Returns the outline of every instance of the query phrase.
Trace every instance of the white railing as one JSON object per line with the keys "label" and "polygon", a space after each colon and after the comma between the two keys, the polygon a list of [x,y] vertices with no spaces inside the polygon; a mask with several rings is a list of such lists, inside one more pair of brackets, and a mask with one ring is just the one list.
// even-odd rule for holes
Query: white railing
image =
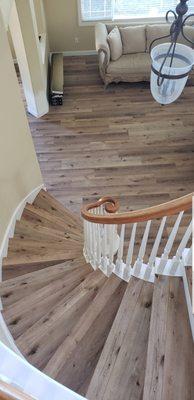
{"label": "white railing", "polygon": [[97,203],[91,204],[82,208],[82,215],[84,219],[84,254],[86,261],[90,263],[94,269],[100,268],[108,277],[112,272],[127,282],[133,276],[152,282],[155,280],[155,274],[159,274],[171,276],[182,276],[183,272],[184,260],[183,255],[186,248],[191,244],[192,224],[191,220],[192,198],[192,194],[158,206],[143,210],[120,214],[118,212],[119,204],[111,198],[102,198]]}
{"label": "white railing", "polygon": [[84,398],[50,378],[32,366],[24,359],[15,353],[6,346],[0,342],[0,398],[6,399],[29,400],[37,399],[38,400],[83,400]]}

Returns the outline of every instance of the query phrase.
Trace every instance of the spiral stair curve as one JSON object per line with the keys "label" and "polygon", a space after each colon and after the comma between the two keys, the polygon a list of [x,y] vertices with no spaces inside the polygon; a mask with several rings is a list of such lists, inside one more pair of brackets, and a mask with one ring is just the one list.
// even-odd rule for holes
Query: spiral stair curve
{"label": "spiral stair curve", "polygon": [[[3,263],[3,281],[0,285],[0,294],[3,306],[3,317],[18,349],[28,362],[63,385],[90,400],[194,400],[194,349],[182,279],[181,277],[156,276],[155,283],[147,282],[132,276],[128,284],[113,273],[110,277],[105,276],[101,270],[93,270],[83,257],[83,223],[79,217],[66,209],[46,191],[41,190],[32,205],[27,204],[20,221],[17,222],[14,237],[10,239],[8,254]],[[188,285],[191,291],[191,269],[188,269]]]}

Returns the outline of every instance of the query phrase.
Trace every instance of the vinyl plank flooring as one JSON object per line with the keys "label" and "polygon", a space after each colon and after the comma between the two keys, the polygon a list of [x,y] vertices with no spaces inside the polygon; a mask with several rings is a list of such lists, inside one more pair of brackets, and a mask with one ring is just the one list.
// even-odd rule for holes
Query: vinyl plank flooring
{"label": "vinyl plank flooring", "polygon": [[104,195],[116,196],[120,201],[122,210],[141,208],[157,204],[175,198],[193,191],[194,185],[194,127],[194,116],[193,109],[194,87],[188,85],[179,99],[174,103],[167,106],[162,106],[156,103],[150,93],[149,83],[129,83],[111,84],[105,90],[99,76],[97,59],[96,55],[82,57],[64,57],[64,104],[60,107],[50,107],[49,113],[38,120],[28,114],[28,118],[36,151],[45,183],[51,194],[61,201],[63,205],[79,214],[82,202],[92,201]]}

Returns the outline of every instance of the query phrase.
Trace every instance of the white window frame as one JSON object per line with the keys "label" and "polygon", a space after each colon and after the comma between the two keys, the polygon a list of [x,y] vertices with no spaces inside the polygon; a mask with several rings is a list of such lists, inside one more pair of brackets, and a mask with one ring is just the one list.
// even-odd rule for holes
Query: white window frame
{"label": "white window frame", "polygon": [[131,25],[142,25],[146,24],[163,23],[165,24],[166,22],[165,15],[161,18],[162,17],[142,18],[129,19],[125,19],[117,20],[119,19],[109,20],[105,19],[93,21],[84,21],[82,20],[81,7],[81,0],[77,0],[78,20],[79,26],[95,26],[97,22],[103,22],[107,24],[113,25],[117,24],[122,25],[130,24]]}

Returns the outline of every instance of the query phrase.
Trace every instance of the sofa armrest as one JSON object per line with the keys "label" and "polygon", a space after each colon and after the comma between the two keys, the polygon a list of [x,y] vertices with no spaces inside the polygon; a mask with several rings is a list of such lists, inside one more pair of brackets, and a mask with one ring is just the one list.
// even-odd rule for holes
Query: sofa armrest
{"label": "sofa armrest", "polygon": [[96,49],[99,55],[99,64],[100,72],[104,75],[106,71],[106,69],[110,61],[110,49],[107,40],[108,33],[107,30],[106,25],[102,23],[97,23],[95,27],[95,35]]}

